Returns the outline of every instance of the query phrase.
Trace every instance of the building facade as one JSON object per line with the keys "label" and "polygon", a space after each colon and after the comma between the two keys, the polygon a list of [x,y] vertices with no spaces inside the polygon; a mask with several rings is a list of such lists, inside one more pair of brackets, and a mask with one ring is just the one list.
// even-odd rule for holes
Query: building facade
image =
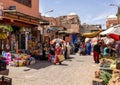
{"label": "building facade", "polygon": [[81,27],[80,29],[80,27],[81,23],[78,15],[74,13],[70,13],[72,14],[69,14],[65,16],[61,16],[59,17],[60,19],[60,25],[66,28],[67,30],[66,29],[67,32],[67,36],[66,34],[65,39],[67,42],[71,42],[76,43],[77,38],[77,34],[81,33],[80,32]]}
{"label": "building facade", "polygon": [[97,31],[103,28],[101,26],[100,24],[91,25],[84,23],[81,25],[81,27],[80,31],[81,29],[80,33],[82,34],[85,33],[89,33],[95,31]]}
{"label": "building facade", "polygon": [[[0,49],[7,51],[11,51],[15,50],[17,51],[18,49],[23,50],[27,50],[32,48],[33,46],[34,45],[34,47],[36,42],[37,44],[37,41],[40,41],[40,36],[41,32],[39,28],[40,28],[40,22],[42,22],[45,20],[40,19],[39,10],[39,0],[34,0],[36,1],[30,0],[6,0],[8,1],[4,0],[0,0],[1,6],[2,4],[2,9],[1,11],[3,15],[0,18],[1,18],[0,21],[0,25],[9,26],[11,26],[13,30],[12,32],[8,32],[7,30],[3,30],[1,31],[7,33],[7,37],[6,39],[2,39],[0,40],[1,44],[0,42],[1,47]],[[33,42],[34,44],[32,44]],[[8,47],[9,45],[9,49]]]}
{"label": "building facade", "polygon": [[55,38],[61,38],[68,42],[72,42],[73,38],[72,34],[73,35],[75,35],[80,33],[80,21],[78,15],[74,13],[71,14],[63,16],[55,17],[57,18],[51,17],[44,17],[42,18],[50,22],[51,23],[44,28],[45,35],[46,33],[49,28],[53,28],[53,30],[51,30],[51,33],[48,33],[47,34],[48,37],[49,35],[50,34],[50,36],[54,36],[50,39]]}
{"label": "building facade", "polygon": [[120,21],[117,16],[113,15],[111,15],[107,17],[106,22],[106,27],[107,29],[118,24],[120,24]]}

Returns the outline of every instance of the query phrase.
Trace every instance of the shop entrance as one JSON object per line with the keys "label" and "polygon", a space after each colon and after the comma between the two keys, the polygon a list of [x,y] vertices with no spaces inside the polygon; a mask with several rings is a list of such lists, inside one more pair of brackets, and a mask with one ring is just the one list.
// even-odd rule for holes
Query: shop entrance
{"label": "shop entrance", "polygon": [[12,31],[12,36],[11,45],[11,49],[12,51],[15,47],[17,43],[18,45],[18,49],[26,49],[26,39],[24,31],[22,34],[20,31],[21,28],[17,26],[12,26],[14,31],[13,33]]}

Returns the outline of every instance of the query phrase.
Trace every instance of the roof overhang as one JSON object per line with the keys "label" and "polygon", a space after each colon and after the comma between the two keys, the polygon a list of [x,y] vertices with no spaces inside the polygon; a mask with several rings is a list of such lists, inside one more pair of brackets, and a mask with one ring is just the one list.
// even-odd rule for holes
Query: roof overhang
{"label": "roof overhang", "polygon": [[3,10],[4,14],[5,17],[9,17],[21,20],[25,21],[23,20],[36,23],[41,24],[41,21],[43,23],[47,23],[48,25],[49,22],[40,18],[29,15],[22,13],[16,10]]}

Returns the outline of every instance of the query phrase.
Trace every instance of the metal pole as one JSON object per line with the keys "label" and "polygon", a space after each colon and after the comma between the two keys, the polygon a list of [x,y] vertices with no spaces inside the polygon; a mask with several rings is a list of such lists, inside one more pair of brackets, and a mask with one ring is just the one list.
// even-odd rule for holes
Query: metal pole
{"label": "metal pole", "polygon": [[117,17],[118,23],[119,25],[119,21],[120,11],[120,7],[118,5]]}

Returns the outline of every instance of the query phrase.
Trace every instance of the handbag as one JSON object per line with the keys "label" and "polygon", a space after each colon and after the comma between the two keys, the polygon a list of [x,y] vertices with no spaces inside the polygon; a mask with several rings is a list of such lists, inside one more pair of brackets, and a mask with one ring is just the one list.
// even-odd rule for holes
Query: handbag
{"label": "handbag", "polygon": [[58,55],[58,58],[60,62],[65,60],[65,59],[64,55]]}

